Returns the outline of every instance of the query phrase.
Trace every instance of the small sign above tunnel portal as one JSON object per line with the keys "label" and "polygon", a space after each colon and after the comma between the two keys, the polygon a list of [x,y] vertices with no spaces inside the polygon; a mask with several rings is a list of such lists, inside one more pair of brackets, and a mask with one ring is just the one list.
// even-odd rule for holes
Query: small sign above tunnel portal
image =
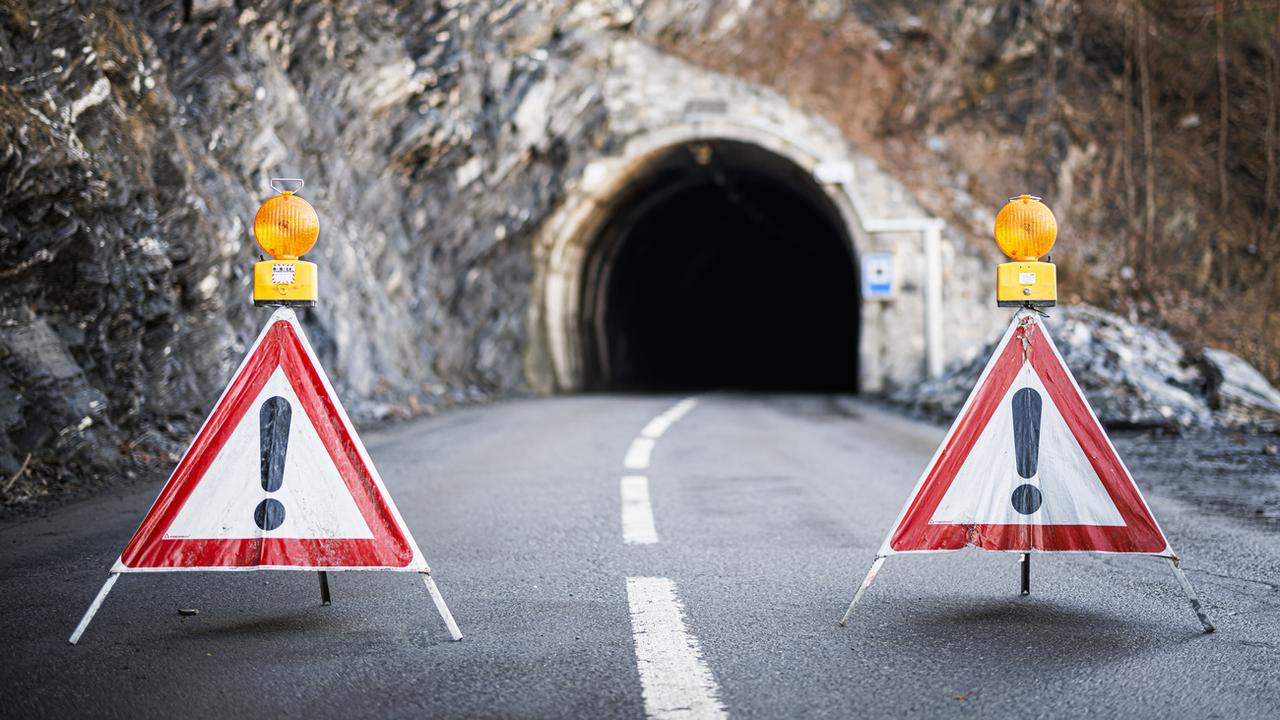
{"label": "small sign above tunnel portal", "polygon": [[895,295],[894,272],[894,255],[886,253],[865,255],[863,261],[863,299],[892,299]]}

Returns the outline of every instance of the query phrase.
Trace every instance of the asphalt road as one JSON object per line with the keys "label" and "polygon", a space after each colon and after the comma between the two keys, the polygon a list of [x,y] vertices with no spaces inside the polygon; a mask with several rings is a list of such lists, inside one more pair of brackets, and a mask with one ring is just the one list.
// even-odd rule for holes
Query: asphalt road
{"label": "asphalt road", "polygon": [[[943,431],[846,398],[707,394],[654,441],[648,468],[624,468],[636,436],[680,398],[585,396],[511,402],[453,412],[367,434],[366,442],[467,638],[451,643],[417,576],[386,572],[331,574],[334,605],[321,608],[314,572],[192,573],[123,576],[78,647],[66,639],[159,488],[155,486],[91,500],[0,527],[0,717],[625,717],[664,716],[801,717],[1278,717],[1280,703],[1280,542],[1268,529],[1153,492],[1148,500],[1220,629],[1205,636],[1163,562],[1152,558],[1081,555],[1036,556],[1031,597],[1018,596],[1017,555],[976,551],[891,558],[847,629],[835,624]],[[646,476],[657,543],[624,543],[620,483],[624,476]],[[643,514],[631,518],[631,533],[645,530]]]}

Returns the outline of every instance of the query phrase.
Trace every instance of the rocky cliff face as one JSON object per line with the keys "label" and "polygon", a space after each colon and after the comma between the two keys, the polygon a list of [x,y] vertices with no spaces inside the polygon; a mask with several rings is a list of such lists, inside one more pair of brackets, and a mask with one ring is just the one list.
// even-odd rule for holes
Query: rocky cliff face
{"label": "rocky cliff face", "polygon": [[[575,146],[590,146],[599,98],[589,93],[590,22],[608,22],[608,14],[572,18],[568,4],[417,2],[394,8],[377,3],[196,2],[58,3],[5,0],[0,18],[0,461],[0,494],[10,497],[40,494],[53,484],[111,478],[177,453],[266,315],[250,306],[248,274],[257,255],[247,225],[273,174],[307,178],[305,196],[322,214],[321,241],[310,257],[321,265],[321,307],[302,315],[314,343],[356,415],[367,419],[522,387],[523,310],[530,272],[526,229],[555,203]],[[538,95],[540,77],[578,74],[583,94],[572,97]],[[553,103],[563,106],[551,128],[545,109]]]}
{"label": "rocky cliff face", "polygon": [[[958,208],[950,219],[965,233],[1008,177],[977,178],[970,162],[930,176],[918,167],[950,147],[986,152],[969,134],[949,134],[934,111],[941,102],[919,80],[943,34],[926,26],[943,15],[886,11],[880,3],[662,0],[410,0],[402,3],[203,0],[94,2],[0,0],[0,498],[7,502],[98,484],[171,465],[267,315],[249,304],[251,264],[259,257],[247,227],[273,176],[301,176],[322,223],[320,243],[307,258],[319,263],[322,302],[302,320],[346,403],[358,420],[392,417],[528,388],[531,297],[540,287],[541,228],[556,211],[591,198],[567,199],[593,159],[613,156],[648,123],[717,111],[705,99],[723,96],[739,112],[784,120],[824,152],[847,153],[875,210],[921,214],[913,195],[875,165],[916,167],[917,191],[947,184],[956,197],[928,195],[921,206]],[[951,230],[946,237],[948,342],[957,349],[990,331],[985,300],[976,248]],[[903,267],[918,267],[917,237],[889,235],[871,250],[903,252]],[[906,299],[880,313],[892,327],[915,327],[919,300]],[[653,47],[777,88],[804,110],[788,106],[781,95],[668,57]],[[1036,15],[993,13],[1002,47]],[[982,13],[965,11],[967,36],[982,37]],[[904,132],[885,124],[890,115],[910,116]],[[884,357],[885,367],[903,369],[901,356]],[[914,338],[897,352],[920,355]],[[871,157],[849,152],[848,140],[868,151]]]}
{"label": "rocky cliff face", "polygon": [[[302,193],[321,213],[321,242],[307,258],[319,263],[322,302],[302,320],[344,399],[358,420],[412,414],[453,402],[525,390],[531,292],[539,286],[535,232],[591,159],[619,155],[621,146],[647,129],[728,106],[751,122],[774,121],[834,158],[850,152],[832,125],[791,110],[780,97],[662,56],[646,45],[713,24],[728,27],[738,4],[667,1],[478,1],[238,3],[227,0],[77,4],[0,0],[0,115],[0,484],[0,497],[22,499],[66,487],[80,487],[171,464],[267,314],[249,305],[251,265],[258,257],[247,226],[273,175],[306,178]],[[863,161],[858,180],[879,194],[871,209],[921,214],[904,189]],[[896,311],[915,323],[920,307],[904,304]],[[913,253],[918,238],[895,240]]]}

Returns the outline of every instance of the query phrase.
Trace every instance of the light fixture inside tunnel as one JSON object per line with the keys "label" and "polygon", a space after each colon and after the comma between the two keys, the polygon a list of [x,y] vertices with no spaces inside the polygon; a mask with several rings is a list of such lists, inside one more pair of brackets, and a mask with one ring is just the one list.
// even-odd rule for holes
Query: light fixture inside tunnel
{"label": "light fixture inside tunnel", "polygon": [[702,140],[670,148],[634,179],[611,206],[611,214],[591,244],[582,282],[582,330],[586,387],[592,389],[622,391],[679,391],[710,389],[853,392],[857,389],[861,308],[856,262],[838,210],[809,174],[791,162],[760,147],[741,142]]}

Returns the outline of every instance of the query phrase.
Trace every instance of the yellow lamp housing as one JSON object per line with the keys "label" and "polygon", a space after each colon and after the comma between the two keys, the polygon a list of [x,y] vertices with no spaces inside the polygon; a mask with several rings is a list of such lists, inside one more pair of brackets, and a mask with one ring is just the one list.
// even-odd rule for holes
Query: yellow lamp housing
{"label": "yellow lamp housing", "polygon": [[[273,178],[271,186],[282,193],[264,202],[256,213],[253,226],[255,238],[262,250],[273,258],[254,264],[254,305],[315,307],[318,298],[316,265],[299,258],[313,247],[319,234],[319,218],[313,207],[294,193],[303,186],[301,179]],[[294,190],[286,190],[276,185],[296,181]]]}
{"label": "yellow lamp housing", "polygon": [[1056,266],[1048,262],[1027,262],[1015,261],[999,264],[997,271],[997,303],[999,307],[1022,307],[1027,305],[1041,307],[1051,307],[1056,305]]}
{"label": "yellow lamp housing", "polygon": [[254,263],[254,306],[278,306],[315,307],[318,299],[316,265],[306,260],[267,260]]}
{"label": "yellow lamp housing", "polygon": [[1055,307],[1057,298],[1056,268],[1051,262],[1041,262],[1037,259],[1048,254],[1056,239],[1057,229],[1056,220],[1049,208],[1040,202],[1040,198],[1028,195],[1020,195],[1009,200],[996,217],[994,231],[996,241],[1000,249],[1013,260],[999,265],[997,271],[997,305],[1001,307]]}

